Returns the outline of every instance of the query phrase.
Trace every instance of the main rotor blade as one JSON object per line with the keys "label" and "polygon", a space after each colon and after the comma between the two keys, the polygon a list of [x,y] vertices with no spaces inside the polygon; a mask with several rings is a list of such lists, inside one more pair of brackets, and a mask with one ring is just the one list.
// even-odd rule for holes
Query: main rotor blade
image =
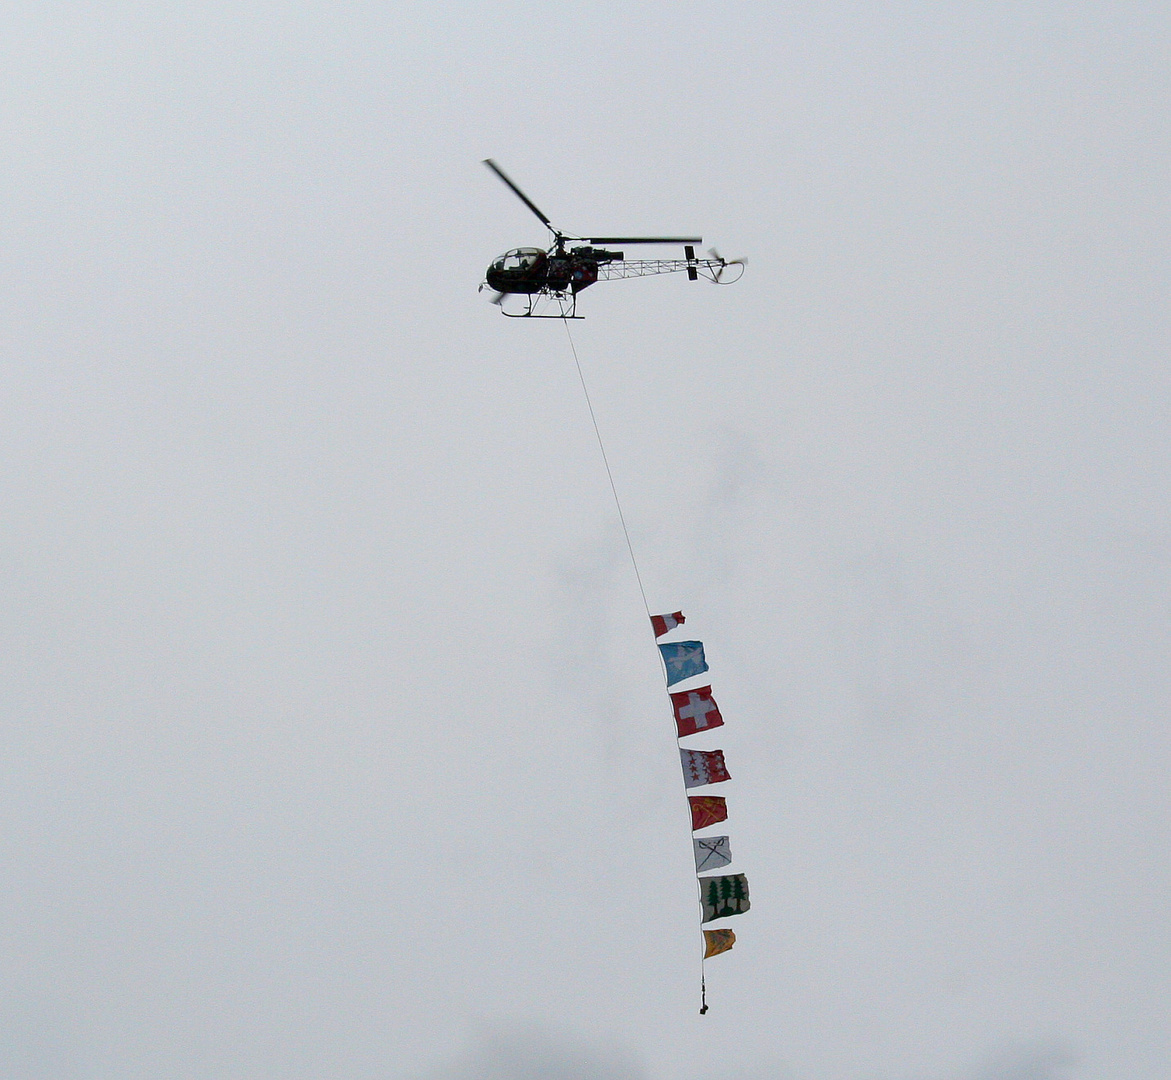
{"label": "main rotor blade", "polygon": [[587,241],[592,244],[675,244],[679,243],[686,244],[702,243],[702,237],[587,237]]}
{"label": "main rotor blade", "polygon": [[542,222],[546,227],[555,232],[549,220],[542,212],[504,172],[492,159],[485,159],[483,163],[493,170],[497,175]]}

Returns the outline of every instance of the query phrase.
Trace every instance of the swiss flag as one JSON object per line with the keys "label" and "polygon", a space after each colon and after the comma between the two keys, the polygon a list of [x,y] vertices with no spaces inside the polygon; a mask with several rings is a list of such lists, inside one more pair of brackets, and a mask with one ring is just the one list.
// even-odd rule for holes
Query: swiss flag
{"label": "swiss flag", "polygon": [[699,731],[724,725],[722,717],[712,696],[712,689],[710,685],[692,690],[670,694],[679,736],[681,738]]}
{"label": "swiss flag", "polygon": [[677,627],[685,623],[684,614],[680,611],[668,614],[650,616],[654,632],[656,638],[660,637]]}

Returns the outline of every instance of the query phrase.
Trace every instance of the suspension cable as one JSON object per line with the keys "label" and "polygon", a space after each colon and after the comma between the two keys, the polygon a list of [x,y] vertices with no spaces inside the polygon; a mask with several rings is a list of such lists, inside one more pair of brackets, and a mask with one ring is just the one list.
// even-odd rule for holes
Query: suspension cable
{"label": "suspension cable", "polygon": [[651,613],[625,518],[588,389],[570,330],[568,320],[562,319],[565,328],[589,412],[621,525],[639,589],[648,618]]}

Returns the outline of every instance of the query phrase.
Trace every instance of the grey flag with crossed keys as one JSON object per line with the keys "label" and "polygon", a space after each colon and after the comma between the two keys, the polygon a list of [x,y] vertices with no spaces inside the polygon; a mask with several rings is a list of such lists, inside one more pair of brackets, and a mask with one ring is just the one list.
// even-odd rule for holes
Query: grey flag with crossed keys
{"label": "grey flag with crossed keys", "polygon": [[696,869],[697,873],[728,865],[731,860],[729,836],[698,837],[693,840]]}

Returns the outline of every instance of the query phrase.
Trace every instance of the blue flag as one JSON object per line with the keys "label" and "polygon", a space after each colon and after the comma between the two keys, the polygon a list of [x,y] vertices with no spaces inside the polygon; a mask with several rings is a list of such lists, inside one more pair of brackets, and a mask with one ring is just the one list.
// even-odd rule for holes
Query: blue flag
{"label": "blue flag", "polygon": [[671,685],[707,671],[708,667],[705,660],[703,645],[698,641],[685,641],[675,643],[658,645],[662,655],[667,674],[667,686]]}

